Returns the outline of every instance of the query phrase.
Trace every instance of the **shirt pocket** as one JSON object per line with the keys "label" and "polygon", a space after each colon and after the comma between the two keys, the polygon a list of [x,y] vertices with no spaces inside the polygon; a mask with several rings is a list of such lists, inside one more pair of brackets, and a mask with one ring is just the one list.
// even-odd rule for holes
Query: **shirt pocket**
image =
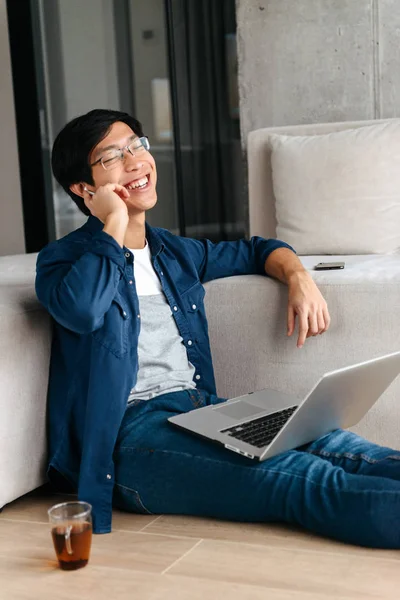
{"label": "shirt pocket", "polygon": [[182,295],[184,305],[189,325],[191,331],[193,336],[196,341],[202,341],[208,337],[208,326],[206,317],[204,304],[205,290],[202,284],[198,282]]}
{"label": "shirt pocket", "polygon": [[124,356],[128,350],[128,345],[129,333],[131,322],[131,316],[127,306],[121,297],[118,294],[113,300],[111,305],[104,317],[104,322],[101,328],[92,333],[93,339],[99,344],[111,352],[118,357]]}

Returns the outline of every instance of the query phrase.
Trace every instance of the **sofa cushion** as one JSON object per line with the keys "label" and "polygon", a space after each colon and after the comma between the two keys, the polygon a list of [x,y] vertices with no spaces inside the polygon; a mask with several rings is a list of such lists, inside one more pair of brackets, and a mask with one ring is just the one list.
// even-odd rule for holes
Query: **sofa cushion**
{"label": "sofa cushion", "polygon": [[388,254],[400,250],[400,119],[390,122],[321,135],[297,136],[270,134],[269,139],[272,149],[271,159],[273,187],[276,201],[277,237],[294,246],[300,255],[321,254]]}

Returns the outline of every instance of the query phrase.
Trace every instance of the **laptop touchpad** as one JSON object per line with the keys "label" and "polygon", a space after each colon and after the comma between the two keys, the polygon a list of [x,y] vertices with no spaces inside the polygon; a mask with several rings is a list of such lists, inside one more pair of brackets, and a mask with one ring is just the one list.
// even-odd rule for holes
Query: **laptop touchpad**
{"label": "laptop touchpad", "polygon": [[265,410],[242,401],[240,402],[226,404],[221,407],[213,409],[223,414],[230,417],[237,419],[247,418],[260,413],[265,412]]}

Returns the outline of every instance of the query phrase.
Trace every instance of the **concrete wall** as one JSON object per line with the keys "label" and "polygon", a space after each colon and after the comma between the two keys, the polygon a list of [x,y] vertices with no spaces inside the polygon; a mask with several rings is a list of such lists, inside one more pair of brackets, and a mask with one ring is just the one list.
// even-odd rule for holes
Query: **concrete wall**
{"label": "concrete wall", "polygon": [[238,51],[239,57],[239,83],[242,137],[244,146],[249,132],[259,127],[394,117],[400,116],[400,0],[275,0],[237,0]]}
{"label": "concrete wall", "polygon": [[11,255],[25,252],[25,245],[19,171],[13,92],[7,21],[6,0],[0,0],[0,105],[1,125],[0,148],[0,173],[1,187],[0,206],[1,210],[0,227],[0,255]]}

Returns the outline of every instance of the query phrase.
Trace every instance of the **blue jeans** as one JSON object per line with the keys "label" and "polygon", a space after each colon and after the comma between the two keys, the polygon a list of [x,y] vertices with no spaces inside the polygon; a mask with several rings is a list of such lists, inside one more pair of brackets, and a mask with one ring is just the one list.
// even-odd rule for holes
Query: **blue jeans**
{"label": "blue jeans", "polygon": [[114,455],[115,469],[114,505],[123,510],[147,514],[182,514],[251,522],[285,522],[299,525],[315,533],[349,543],[382,548],[400,549],[400,452],[373,444],[348,431],[337,430],[311,443],[261,462],[256,462],[225,449],[218,445],[175,428],[167,421],[167,417],[226,400],[197,389],[164,394],[149,401],[138,400],[127,408],[119,433]]}

